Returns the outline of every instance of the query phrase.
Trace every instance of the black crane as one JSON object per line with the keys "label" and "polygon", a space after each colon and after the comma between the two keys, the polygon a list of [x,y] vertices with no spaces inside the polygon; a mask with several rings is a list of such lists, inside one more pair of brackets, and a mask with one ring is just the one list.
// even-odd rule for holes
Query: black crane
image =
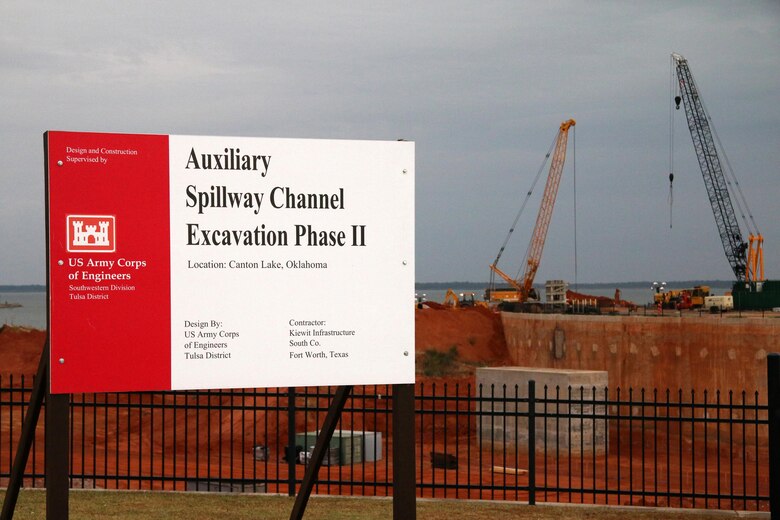
{"label": "black crane", "polygon": [[729,192],[729,188],[718,152],[708,116],[686,59],[677,53],[673,53],[672,58],[679,86],[680,95],[675,97],[676,109],[683,103],[691,136],[722,244],[729,263],[738,281],[760,281],[763,277],[762,236],[757,232],[750,235],[748,244],[743,238]]}

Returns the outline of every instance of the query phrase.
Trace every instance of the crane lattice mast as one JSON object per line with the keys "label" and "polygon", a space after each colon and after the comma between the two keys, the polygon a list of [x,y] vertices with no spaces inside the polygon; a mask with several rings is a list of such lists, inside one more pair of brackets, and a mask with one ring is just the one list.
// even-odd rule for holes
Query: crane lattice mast
{"label": "crane lattice mast", "polygon": [[537,219],[528,252],[524,273],[521,279],[516,280],[506,274],[497,267],[498,258],[489,268],[497,274],[518,291],[518,301],[523,302],[527,301],[531,291],[536,272],[539,266],[560,182],[566,155],[568,130],[576,124],[572,118],[561,124],[557,136],[549,172]]}
{"label": "crane lattice mast", "polygon": [[[731,200],[726,179],[711,128],[709,119],[687,61],[683,56],[673,52],[672,57],[676,71],[681,97],[676,98],[677,107],[683,101],[689,129],[719,234],[727,259],[737,279],[749,281],[763,277],[763,272],[757,273],[757,263],[761,258],[760,235],[750,237],[750,251],[748,255],[748,244],[744,241]],[[759,249],[753,249],[754,243]]]}

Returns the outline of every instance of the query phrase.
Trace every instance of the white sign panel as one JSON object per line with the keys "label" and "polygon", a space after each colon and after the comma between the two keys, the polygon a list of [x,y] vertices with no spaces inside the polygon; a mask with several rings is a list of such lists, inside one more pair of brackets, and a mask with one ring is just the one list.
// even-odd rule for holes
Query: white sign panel
{"label": "white sign panel", "polygon": [[[122,371],[114,356],[148,356],[155,367],[136,381],[131,376],[103,374],[101,383],[85,386],[107,390],[180,389],[414,383],[414,144],[409,142],[279,139],[189,136],[138,136],[49,132],[50,217],[52,234],[61,226],[68,239],[50,238],[53,331],[51,356],[69,357],[51,375],[63,392],[85,387],[79,380],[103,360]],[[150,332],[149,339],[169,334],[170,344],[138,345],[144,341],[128,331],[130,345],[104,345],[101,336],[91,342],[77,316],[87,321],[90,314],[106,318],[97,325],[119,331],[140,327]],[[98,175],[116,199],[101,203],[68,199],[70,193],[82,195],[78,182],[95,183]],[[79,161],[58,162],[53,150],[84,150]],[[144,165],[144,157],[153,166],[160,156],[168,163],[164,169]],[[112,153],[102,162],[96,141]],[[60,183],[65,186],[59,195],[50,190]],[[168,143],[166,153],[151,151],[163,147],[162,138]],[[161,197],[169,202],[163,211],[158,207]],[[70,340],[86,345],[77,352]],[[170,368],[166,361],[157,349],[168,352]],[[73,298],[73,292],[87,295],[89,299]],[[96,150],[97,158],[90,160],[89,149]],[[107,141],[120,139],[122,147]],[[74,275],[81,285],[73,286]]]}

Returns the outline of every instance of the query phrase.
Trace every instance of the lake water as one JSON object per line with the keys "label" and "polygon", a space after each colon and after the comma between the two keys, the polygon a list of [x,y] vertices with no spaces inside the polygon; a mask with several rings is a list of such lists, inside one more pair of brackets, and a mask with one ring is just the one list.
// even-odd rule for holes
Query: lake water
{"label": "lake water", "polygon": [[0,308],[0,324],[29,327],[44,330],[46,327],[46,292],[2,292],[0,295],[0,303],[18,303],[22,305],[21,307],[9,308]]}

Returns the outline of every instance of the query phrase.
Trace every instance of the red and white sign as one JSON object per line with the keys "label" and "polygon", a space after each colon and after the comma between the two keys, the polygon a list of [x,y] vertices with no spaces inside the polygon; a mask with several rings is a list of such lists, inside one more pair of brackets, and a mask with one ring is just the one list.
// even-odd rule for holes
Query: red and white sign
{"label": "red and white sign", "polygon": [[404,142],[278,139],[52,132],[45,135],[47,177],[51,387],[53,393],[182,389],[409,383],[414,382],[414,143]]}
{"label": "red and white sign", "polygon": [[115,251],[115,220],[113,216],[79,215],[67,215],[67,222],[68,235],[67,240],[67,252],[95,253]]}

